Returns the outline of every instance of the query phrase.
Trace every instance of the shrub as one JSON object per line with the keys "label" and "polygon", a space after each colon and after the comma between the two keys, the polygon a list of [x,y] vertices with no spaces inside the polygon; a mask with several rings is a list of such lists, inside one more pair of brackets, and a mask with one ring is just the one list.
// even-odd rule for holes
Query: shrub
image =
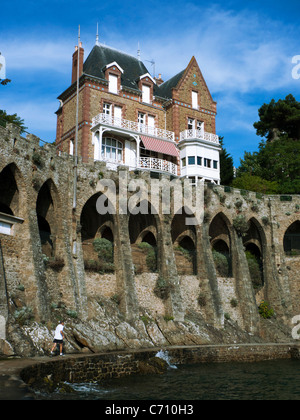
{"label": "shrub", "polygon": [[198,303],[200,307],[204,307],[208,304],[207,303],[206,297],[204,293],[200,293],[198,299]]}
{"label": "shrub", "polygon": [[94,249],[98,254],[98,259],[109,263],[113,263],[113,243],[110,241],[104,238],[98,238],[93,241],[93,245]]}
{"label": "shrub", "polygon": [[161,299],[164,300],[168,299],[171,289],[172,291],[172,286],[167,280],[162,277],[158,277],[155,288],[154,289],[154,294]]}
{"label": "shrub", "polygon": [[244,215],[242,214],[239,215],[233,219],[233,225],[239,235],[244,236],[247,232],[249,228],[249,226]]}
{"label": "shrub", "polygon": [[41,166],[43,162],[42,158],[40,154],[36,152],[34,152],[32,156],[32,160],[36,165],[40,165]]}
{"label": "shrub", "polygon": [[138,244],[138,246],[139,248],[146,252],[147,256],[146,257],[146,262],[148,269],[152,272],[156,272],[157,268],[157,259],[156,248],[146,242],[142,242]]}
{"label": "shrub", "polygon": [[216,270],[218,275],[221,277],[229,277],[230,275],[231,267],[231,263],[229,255],[224,254],[216,251],[217,250],[213,250],[212,252]]}
{"label": "shrub", "polygon": [[268,302],[264,301],[262,301],[259,306],[258,308],[259,310],[259,314],[265,319],[269,319],[273,317],[274,315],[274,310],[270,307]]}
{"label": "shrub", "polygon": [[261,265],[258,259],[251,252],[247,251],[245,253],[248,264],[249,270],[254,289],[257,289],[263,286],[263,279],[262,274]]}
{"label": "shrub", "polygon": [[31,307],[27,307],[25,306],[19,309],[14,312],[14,318],[15,318],[17,323],[21,326],[25,325],[27,322],[33,320],[34,318],[33,312]]}

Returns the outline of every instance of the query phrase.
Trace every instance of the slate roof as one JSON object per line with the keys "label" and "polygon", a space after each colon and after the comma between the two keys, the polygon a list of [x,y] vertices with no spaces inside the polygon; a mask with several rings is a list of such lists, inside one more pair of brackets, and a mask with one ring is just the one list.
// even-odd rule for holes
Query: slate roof
{"label": "slate roof", "polygon": [[159,88],[160,92],[159,96],[166,98],[172,98],[172,88],[176,87],[183,75],[185,71],[184,69],[183,71],[182,71],[167,81],[166,81],[162,84],[161,84]]}
{"label": "slate roof", "polygon": [[[111,63],[116,62],[124,71],[121,77],[121,83],[124,88],[132,89],[140,92],[138,85],[139,77],[147,73],[150,73],[142,61],[131,55],[125,53],[113,48],[100,44],[94,46],[83,65],[83,75],[97,78],[105,81],[105,66]],[[167,99],[172,99],[172,88],[176,87],[184,72],[184,70],[159,86],[154,85],[154,96]],[[70,86],[67,90],[58,97],[58,99],[62,98],[66,93],[67,95],[72,86]]]}
{"label": "slate roof", "polygon": [[[117,62],[118,64],[124,71],[121,77],[121,82],[122,86],[133,89],[138,90],[138,84],[137,84],[139,77],[147,73],[151,74],[141,60],[139,60],[133,56],[112,48],[99,44],[101,45],[95,45],[83,65],[83,73],[87,75],[93,76],[101,79],[105,79],[104,70],[103,72],[105,66],[113,62]],[[172,98],[172,87],[176,86],[184,72],[184,70],[159,86],[154,85],[154,95],[164,98]]]}

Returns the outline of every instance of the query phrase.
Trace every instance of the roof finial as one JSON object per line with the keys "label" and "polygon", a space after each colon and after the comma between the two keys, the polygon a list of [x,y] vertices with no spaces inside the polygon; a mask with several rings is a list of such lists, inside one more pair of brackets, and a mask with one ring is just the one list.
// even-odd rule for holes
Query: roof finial
{"label": "roof finial", "polygon": [[138,41],[138,45],[137,56],[138,60],[140,60],[140,44]]}
{"label": "roof finial", "polygon": [[100,45],[99,40],[98,25],[98,21],[97,23],[97,27],[96,40],[95,45],[99,46]]}

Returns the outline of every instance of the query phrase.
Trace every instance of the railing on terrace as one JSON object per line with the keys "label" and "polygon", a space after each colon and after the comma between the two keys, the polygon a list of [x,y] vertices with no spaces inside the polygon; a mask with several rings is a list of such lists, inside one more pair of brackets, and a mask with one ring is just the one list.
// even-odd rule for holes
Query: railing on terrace
{"label": "railing on terrace", "polygon": [[110,115],[105,114],[101,113],[96,116],[92,119],[92,128],[99,124],[104,124],[121,129],[150,136],[151,136],[174,141],[174,133],[170,131],[150,126],[133,121],[120,118],[116,118]]}
{"label": "railing on terrace", "polygon": [[203,130],[192,129],[188,129],[180,133],[180,140],[195,139],[202,139],[212,143],[220,145],[219,144],[219,136],[215,134],[202,131]]}
{"label": "railing on terrace", "polygon": [[146,169],[157,170],[165,172],[168,172],[174,175],[177,175],[177,165],[169,161],[157,158],[149,157],[140,157],[139,162],[139,168]]}

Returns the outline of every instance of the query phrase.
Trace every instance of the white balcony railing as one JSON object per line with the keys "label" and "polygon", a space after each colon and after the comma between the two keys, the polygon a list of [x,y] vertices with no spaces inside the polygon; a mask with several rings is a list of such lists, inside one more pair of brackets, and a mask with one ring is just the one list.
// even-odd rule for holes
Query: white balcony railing
{"label": "white balcony railing", "polygon": [[212,143],[220,145],[219,144],[219,136],[215,134],[209,133],[202,130],[192,129],[188,129],[180,133],[180,140],[195,139],[202,139]]}
{"label": "white balcony railing", "polygon": [[170,131],[150,126],[133,121],[120,118],[116,118],[110,115],[101,113],[96,116],[92,119],[92,128],[99,124],[103,124],[120,129],[132,132],[151,136],[155,137],[174,141],[174,133]]}
{"label": "white balcony railing", "polygon": [[156,170],[166,172],[168,172],[174,175],[177,175],[177,165],[171,162],[161,159],[150,157],[140,157],[139,162],[139,168],[146,169]]}

